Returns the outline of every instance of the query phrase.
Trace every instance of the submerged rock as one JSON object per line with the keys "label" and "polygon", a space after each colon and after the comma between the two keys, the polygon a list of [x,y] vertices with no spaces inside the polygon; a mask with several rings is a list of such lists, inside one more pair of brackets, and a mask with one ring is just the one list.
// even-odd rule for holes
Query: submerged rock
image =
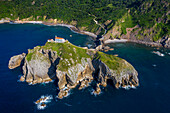
{"label": "submerged rock", "polygon": [[[45,46],[38,46],[33,49],[29,50],[27,56],[23,55],[24,60],[24,65],[22,66],[23,72],[24,75],[19,79],[22,81],[26,80],[25,81],[32,84],[45,82],[53,80],[56,80],[58,89],[59,89],[59,92],[57,97],[61,99],[64,97],[68,96],[70,89],[71,89],[75,88],[78,84],[80,90],[84,88],[89,86],[89,85],[93,80],[96,81],[96,90],[93,92],[98,95],[101,91],[100,86],[106,87],[109,81],[107,80],[112,81],[113,85],[117,88],[128,86],[138,86],[138,74],[134,67],[126,61],[113,55],[109,55],[92,49],[85,49],[73,45],[67,41],[64,43],[52,43],[48,42]],[[11,63],[13,64],[17,64],[18,60],[11,60],[15,62]]]}

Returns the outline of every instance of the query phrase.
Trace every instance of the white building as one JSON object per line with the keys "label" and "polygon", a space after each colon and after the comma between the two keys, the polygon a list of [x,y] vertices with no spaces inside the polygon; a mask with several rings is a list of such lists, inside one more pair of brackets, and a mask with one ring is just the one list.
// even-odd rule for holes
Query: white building
{"label": "white building", "polygon": [[65,41],[65,39],[64,38],[56,37],[55,38],[55,42],[60,43],[64,43]]}

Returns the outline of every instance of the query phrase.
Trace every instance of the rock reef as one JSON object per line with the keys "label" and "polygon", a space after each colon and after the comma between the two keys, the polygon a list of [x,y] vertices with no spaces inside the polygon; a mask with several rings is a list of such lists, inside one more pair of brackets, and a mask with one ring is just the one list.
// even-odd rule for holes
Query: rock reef
{"label": "rock reef", "polygon": [[89,86],[92,81],[95,81],[95,89],[94,93],[99,95],[101,91],[100,87],[106,87],[109,82],[111,81],[114,87],[118,88],[128,86],[138,86],[139,83],[138,78],[138,74],[132,65],[125,60],[117,57],[113,55],[109,55],[96,50],[89,49],[78,47],[74,45],[67,41],[64,43],[58,43],[48,42],[43,46],[38,46],[33,49],[29,49],[27,55],[24,54],[12,57],[9,62],[9,69],[13,69],[19,66],[21,66],[23,70],[23,75],[20,80],[33,84],[46,82],[54,80],[56,81],[58,89],[58,95],[57,97],[61,99],[69,94],[69,91],[77,86],[79,90]]}

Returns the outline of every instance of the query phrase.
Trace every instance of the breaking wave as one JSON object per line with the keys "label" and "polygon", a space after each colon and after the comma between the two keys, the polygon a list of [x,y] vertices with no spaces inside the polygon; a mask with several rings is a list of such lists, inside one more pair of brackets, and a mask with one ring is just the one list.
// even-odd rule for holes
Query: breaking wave
{"label": "breaking wave", "polygon": [[37,105],[37,109],[40,110],[44,110],[47,106],[48,102],[49,104],[53,98],[53,96],[51,95],[45,95],[47,96],[42,95],[36,102],[33,102]]}
{"label": "breaking wave", "polygon": [[128,85],[126,86],[122,87],[124,86],[121,87],[124,88],[126,90],[128,90],[132,88],[132,89],[136,89],[136,88],[133,84],[132,86]]}

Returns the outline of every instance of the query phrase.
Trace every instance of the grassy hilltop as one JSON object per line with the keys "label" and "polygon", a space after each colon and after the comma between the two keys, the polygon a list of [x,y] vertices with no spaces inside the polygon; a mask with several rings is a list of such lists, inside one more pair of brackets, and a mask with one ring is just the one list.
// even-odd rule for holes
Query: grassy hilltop
{"label": "grassy hilltop", "polygon": [[84,58],[90,58],[91,60],[95,59],[99,59],[100,60],[107,65],[110,69],[117,70],[122,67],[124,68],[123,65],[124,60],[120,58],[113,55],[109,55],[102,52],[92,50],[84,49],[80,47],[78,47],[74,45],[67,41],[64,43],[60,43],[48,42],[43,46],[38,46],[33,49],[30,49],[26,57],[26,58],[28,62],[37,58],[41,58],[43,60],[47,60],[47,62],[50,62],[48,58],[43,55],[43,54],[39,52],[41,50],[46,51],[51,50],[56,52],[56,56],[60,58],[60,60],[58,66],[58,70],[65,71],[69,70],[67,69],[69,68],[76,65],[76,64],[81,63],[81,59]]}

